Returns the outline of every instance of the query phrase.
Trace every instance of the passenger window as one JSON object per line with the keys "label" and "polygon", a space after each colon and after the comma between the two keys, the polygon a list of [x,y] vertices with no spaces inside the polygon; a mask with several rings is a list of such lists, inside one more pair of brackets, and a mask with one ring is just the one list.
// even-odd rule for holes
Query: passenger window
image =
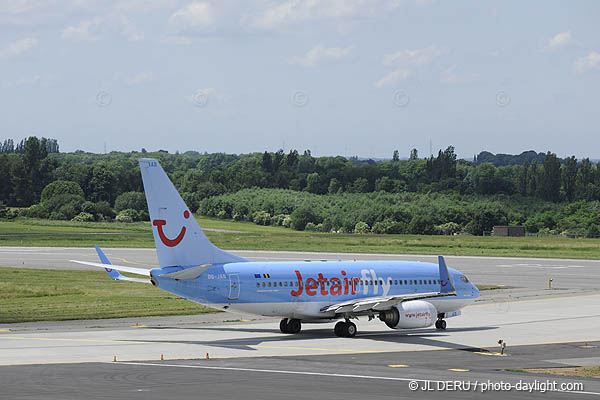
{"label": "passenger window", "polygon": [[413,284],[413,280],[410,280],[409,283],[411,286]]}
{"label": "passenger window", "polygon": [[265,288],[266,284],[263,280],[262,285],[263,288],[264,286]]}
{"label": "passenger window", "polygon": [[271,282],[268,282],[268,287],[271,287],[272,286]]}
{"label": "passenger window", "polygon": [[419,280],[419,284],[422,285],[422,280]]}
{"label": "passenger window", "polygon": [[256,284],[257,289],[258,288],[260,287],[260,283],[258,281]]}
{"label": "passenger window", "polygon": [[371,279],[369,282],[369,285],[373,285],[373,281]]}
{"label": "passenger window", "polygon": [[378,281],[376,279],[374,282],[374,285],[378,285]]}
{"label": "passenger window", "polygon": [[286,287],[288,286],[288,282],[286,280],[284,283],[285,288]]}
{"label": "passenger window", "polygon": [[398,285],[398,280],[394,280],[394,284],[397,285]]}
{"label": "passenger window", "polygon": [[283,284],[280,280],[279,285],[281,287],[283,287]]}

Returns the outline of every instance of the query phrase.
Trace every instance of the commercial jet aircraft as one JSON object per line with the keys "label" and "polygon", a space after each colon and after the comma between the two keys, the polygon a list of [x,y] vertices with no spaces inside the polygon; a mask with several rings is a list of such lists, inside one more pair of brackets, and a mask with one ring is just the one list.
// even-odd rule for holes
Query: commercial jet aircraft
{"label": "commercial jet aircraft", "polygon": [[[460,315],[460,309],[473,302],[479,295],[478,289],[459,271],[447,267],[443,257],[438,257],[438,264],[403,261],[334,261],[292,262],[253,262],[215,247],[207,238],[157,160],[153,159],[139,159],[141,171],[160,268],[146,269],[113,265],[99,247],[95,246],[101,263],[72,261],[105,269],[112,279],[148,282],[163,290],[192,301],[226,310],[269,316],[281,316],[280,329],[283,333],[295,334],[301,332],[301,323],[327,322],[340,321],[335,324],[334,333],[342,337],[355,337],[357,329],[352,320],[365,316],[370,321],[377,317],[391,329],[427,328],[433,325],[442,330],[446,328],[446,318]],[[148,277],[143,279],[124,276],[120,272],[142,275]]]}

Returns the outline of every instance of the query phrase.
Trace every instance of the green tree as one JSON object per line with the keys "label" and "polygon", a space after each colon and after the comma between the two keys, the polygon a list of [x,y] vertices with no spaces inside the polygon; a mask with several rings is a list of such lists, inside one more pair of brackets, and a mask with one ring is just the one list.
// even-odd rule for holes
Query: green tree
{"label": "green tree", "polygon": [[527,196],[528,177],[529,161],[525,159],[525,162],[521,165],[519,169],[518,184],[518,192],[523,196]]}
{"label": "green tree", "polygon": [[43,202],[48,200],[56,196],[60,195],[69,194],[78,196],[84,199],[84,192],[77,182],[69,181],[57,180],[47,185],[43,190],[41,196],[41,201]]}
{"label": "green tree", "polygon": [[577,172],[577,161],[575,157],[571,156],[566,159],[566,163],[562,168],[561,174],[562,186],[566,199],[570,202],[574,200],[575,195]]}
{"label": "green tree", "polygon": [[548,152],[543,163],[543,170],[541,178],[541,186],[540,191],[543,198],[550,201],[557,202],[560,200],[561,170],[561,166],[560,161],[554,153]]}
{"label": "green tree", "polygon": [[484,234],[492,231],[493,226],[498,225],[506,225],[508,221],[507,216],[505,211],[499,208],[493,207],[479,207],[474,213],[473,218],[469,226],[471,233],[475,235],[484,235]]}
{"label": "green tree", "polygon": [[324,193],[322,186],[321,181],[320,175],[316,172],[307,175],[306,180],[307,183],[306,190],[311,193],[318,194]]}
{"label": "green tree", "polygon": [[291,220],[291,228],[295,230],[299,230],[301,231],[305,229],[307,223],[311,222],[317,225],[320,221],[313,211],[313,209],[307,206],[303,206],[298,208],[292,212],[290,216]]}
{"label": "green tree", "polygon": [[46,145],[47,139],[42,138],[41,142],[37,137],[33,136],[27,139],[24,144],[23,162],[26,173],[29,188],[30,192],[28,197],[28,201],[30,204],[38,200],[42,190],[45,185],[46,180],[41,167],[42,160],[46,158],[48,153],[47,152]]}
{"label": "green tree", "polygon": [[413,148],[410,152],[409,160],[418,160],[418,152],[416,148]]}
{"label": "green tree", "polygon": [[332,178],[330,181],[328,188],[328,193],[331,194],[337,194],[342,188],[341,184],[340,183],[336,178]]}
{"label": "green tree", "polygon": [[360,222],[357,222],[354,228],[354,233],[359,234],[365,234],[369,233],[370,229],[368,224],[362,221],[358,221]]}
{"label": "green tree", "polygon": [[0,202],[8,205],[12,191],[12,178],[10,169],[10,161],[9,157],[5,154],[1,154],[0,157]]}
{"label": "green tree", "polygon": [[128,209],[133,209],[137,211],[141,214],[142,219],[148,219],[145,218],[148,213],[146,198],[144,193],[140,192],[127,192],[121,194],[116,198],[114,208],[117,213],[123,210]]}
{"label": "green tree", "polygon": [[396,162],[400,160],[399,155],[399,154],[398,150],[394,150],[393,153],[392,161]]}
{"label": "green tree", "polygon": [[93,201],[98,201],[102,200],[112,202],[114,201],[116,178],[114,174],[106,163],[97,163],[92,167],[91,176],[88,182],[90,197]]}

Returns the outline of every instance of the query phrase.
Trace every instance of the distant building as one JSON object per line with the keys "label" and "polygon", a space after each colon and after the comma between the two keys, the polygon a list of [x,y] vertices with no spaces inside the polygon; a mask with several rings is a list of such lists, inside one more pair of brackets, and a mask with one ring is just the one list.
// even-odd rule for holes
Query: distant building
{"label": "distant building", "polygon": [[518,237],[525,237],[525,230],[524,226],[494,226],[492,232],[492,236],[502,236],[507,237],[505,236]]}

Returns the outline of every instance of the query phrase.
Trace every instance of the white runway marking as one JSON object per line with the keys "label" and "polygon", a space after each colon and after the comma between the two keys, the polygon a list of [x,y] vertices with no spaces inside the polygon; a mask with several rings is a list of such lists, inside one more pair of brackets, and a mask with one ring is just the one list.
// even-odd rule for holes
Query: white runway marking
{"label": "white runway marking", "polygon": [[[359,379],[380,380],[386,380],[408,382],[416,381],[417,382],[447,382],[443,380],[428,379],[410,378],[397,377],[379,376],[366,375],[344,374],[319,372],[301,371],[276,370],[252,368],[228,367],[197,365],[152,363],[134,362],[115,362],[106,364],[120,364],[140,366],[165,367],[185,368],[232,371],[249,372],[277,374],[298,375],[305,375],[312,376]],[[600,392],[574,391],[552,390],[547,391],[553,391],[574,394],[583,394],[600,396]],[[482,385],[482,383],[478,383],[477,386]]]}

